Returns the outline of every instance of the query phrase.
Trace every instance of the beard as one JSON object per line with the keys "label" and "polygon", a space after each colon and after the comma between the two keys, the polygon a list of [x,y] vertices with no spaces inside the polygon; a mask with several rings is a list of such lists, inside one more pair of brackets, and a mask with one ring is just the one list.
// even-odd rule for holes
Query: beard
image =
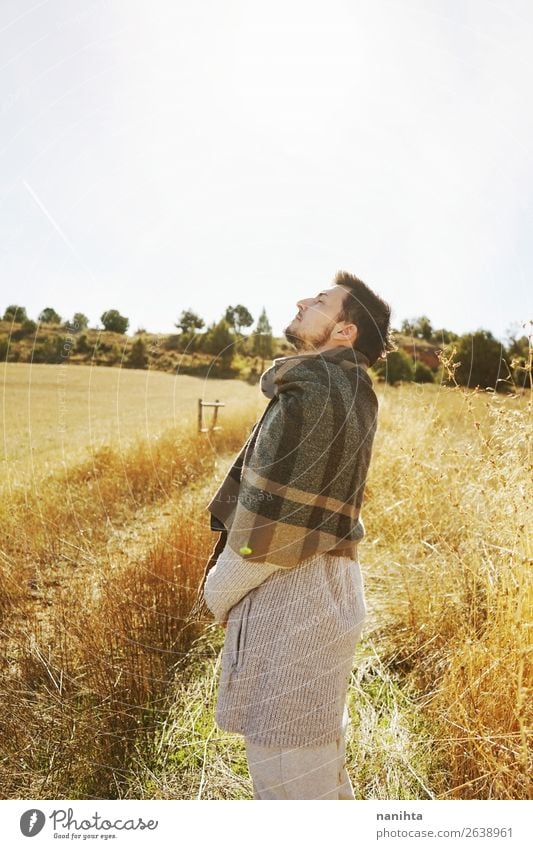
{"label": "beard", "polygon": [[326,328],[319,332],[312,333],[306,332],[299,333],[297,325],[300,322],[294,321],[289,324],[283,331],[286,340],[299,352],[312,352],[326,344],[329,340],[332,332]]}

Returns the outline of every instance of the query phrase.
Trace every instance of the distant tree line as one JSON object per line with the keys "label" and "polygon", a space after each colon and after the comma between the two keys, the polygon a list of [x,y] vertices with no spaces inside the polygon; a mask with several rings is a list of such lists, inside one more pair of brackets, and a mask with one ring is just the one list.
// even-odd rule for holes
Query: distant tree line
{"label": "distant tree line", "polygon": [[[448,378],[464,386],[507,390],[513,385],[527,387],[531,386],[531,345],[528,336],[511,333],[506,346],[484,329],[460,335],[444,328],[434,329],[428,317],[424,316],[404,320],[395,333],[411,341],[409,354],[405,342],[374,365],[373,370],[381,378],[392,384],[405,381],[434,382],[439,372],[435,350],[442,350],[442,360],[448,362]],[[275,342],[264,306],[253,330],[247,335],[243,332],[254,324],[254,318],[244,304],[229,305],[219,320],[206,325],[203,318],[190,308],[183,310],[174,325],[179,332],[168,336],[164,345],[167,349],[193,355],[203,353],[212,356],[216,371],[230,374],[235,356],[256,357],[261,361],[261,372],[274,354]],[[39,313],[37,321],[42,325],[58,325],[71,334],[78,334],[75,349],[77,353],[87,354],[93,349],[85,332],[89,326],[89,318],[77,311],[70,320],[64,321],[55,309],[48,306]],[[139,327],[135,339],[126,357],[115,342],[111,346],[112,361],[134,368],[148,368],[148,347],[143,335],[147,332]],[[12,338],[19,339],[36,334],[38,324],[28,317],[24,306],[11,304],[4,310],[3,320],[17,325],[11,333]],[[130,321],[116,309],[108,309],[100,317],[104,333],[126,334]],[[64,336],[55,339],[47,339],[35,355],[34,361],[56,362]],[[0,340],[0,359],[5,359],[7,353],[6,340]],[[441,379],[448,379],[441,368]],[[428,346],[432,348],[428,359]]]}

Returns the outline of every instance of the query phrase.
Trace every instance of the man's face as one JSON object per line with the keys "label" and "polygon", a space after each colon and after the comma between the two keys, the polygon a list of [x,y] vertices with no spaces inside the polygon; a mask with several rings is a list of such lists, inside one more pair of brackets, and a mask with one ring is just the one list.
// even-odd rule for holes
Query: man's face
{"label": "man's face", "polygon": [[299,351],[317,353],[337,345],[350,344],[349,336],[343,336],[339,333],[344,327],[355,327],[337,319],[347,292],[345,288],[339,285],[335,285],[322,291],[314,297],[301,299],[297,302],[298,313],[283,331],[286,339]]}

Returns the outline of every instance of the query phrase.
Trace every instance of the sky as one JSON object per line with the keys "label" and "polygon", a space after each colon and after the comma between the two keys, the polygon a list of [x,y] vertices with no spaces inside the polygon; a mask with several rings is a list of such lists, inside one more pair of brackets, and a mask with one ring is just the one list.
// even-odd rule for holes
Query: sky
{"label": "sky", "polygon": [[66,318],[83,311],[95,327],[105,309],[116,309],[130,318],[130,328],[171,334],[183,309],[194,309],[208,323],[220,319],[228,305],[245,304],[256,320],[264,306],[276,336],[294,315],[298,298],[315,296],[342,269],[355,273],[392,305],[392,325],[426,314],[434,325],[463,333],[484,327],[501,339],[533,317],[532,160],[533,6],[529,0],[268,0],[0,0],[0,314],[9,303],[23,304],[31,318],[50,305]]}

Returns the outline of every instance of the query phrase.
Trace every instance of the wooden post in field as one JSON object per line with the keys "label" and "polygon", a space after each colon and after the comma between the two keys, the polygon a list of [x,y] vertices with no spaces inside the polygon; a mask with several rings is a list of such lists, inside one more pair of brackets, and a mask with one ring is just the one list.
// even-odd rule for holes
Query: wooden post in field
{"label": "wooden post in field", "polygon": [[[222,430],[221,426],[217,425],[218,408],[226,405],[224,402],[220,402],[217,398],[214,402],[206,402],[201,399],[198,399],[198,432],[207,432],[217,430]],[[214,414],[211,427],[203,427],[203,407],[214,407]]]}

